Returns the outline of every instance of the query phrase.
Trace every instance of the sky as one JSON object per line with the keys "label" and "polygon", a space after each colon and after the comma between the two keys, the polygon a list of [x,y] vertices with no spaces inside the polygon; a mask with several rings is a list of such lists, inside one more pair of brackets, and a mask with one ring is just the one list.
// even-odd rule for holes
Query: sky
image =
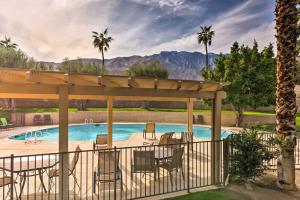
{"label": "sky", "polygon": [[22,50],[37,60],[50,61],[60,61],[64,58],[100,58],[100,53],[92,46],[92,31],[102,31],[108,26],[109,35],[114,38],[109,51],[105,54],[107,58],[136,55],[149,55],[163,51],[187,51],[192,52],[197,51],[204,52],[204,46],[197,43],[197,34],[200,30],[200,26],[211,25],[215,33],[212,44],[208,51],[216,53],[228,53],[233,42],[237,41],[247,45],[252,45],[254,39],[256,39],[261,48],[275,42],[274,17],[275,0],[33,0],[0,0],[0,39],[8,36],[19,45]]}

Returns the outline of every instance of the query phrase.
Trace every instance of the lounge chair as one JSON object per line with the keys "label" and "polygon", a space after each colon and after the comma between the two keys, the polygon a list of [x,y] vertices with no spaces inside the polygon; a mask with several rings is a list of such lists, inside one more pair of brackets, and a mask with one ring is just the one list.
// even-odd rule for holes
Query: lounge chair
{"label": "lounge chair", "polygon": [[182,173],[183,180],[185,180],[183,169],[183,159],[184,147],[182,147],[173,150],[173,156],[169,159],[166,161],[159,164],[159,167],[164,169],[168,171],[170,178],[172,187],[173,185],[173,176],[172,172],[174,171],[179,172],[177,171],[181,170],[181,175]]}
{"label": "lounge chair", "polygon": [[[7,192],[5,197],[3,196],[5,200],[8,197],[12,189],[11,187],[12,183],[11,177],[6,175],[7,174],[3,171],[1,171],[0,174],[4,176],[2,177],[0,177],[0,188],[6,187],[7,186],[9,188]],[[14,191],[15,189],[15,195],[13,195],[17,197],[18,196],[17,193],[16,186],[17,182],[15,181],[13,181]]]}
{"label": "lounge chair", "polygon": [[154,173],[154,178],[156,181],[157,168],[154,157],[155,157],[155,152],[152,150],[134,150],[133,153],[133,158],[131,168],[131,179],[133,179],[133,174],[136,173],[143,173],[143,176],[147,174],[145,173]]}
{"label": "lounge chair", "polygon": [[53,123],[53,121],[50,114],[46,114],[43,116],[44,122],[44,124],[47,125],[52,125]]}
{"label": "lounge chair", "polygon": [[33,120],[34,125],[41,125],[45,122],[44,121],[41,115],[37,114],[39,115],[34,115]]}
{"label": "lounge chair", "polygon": [[6,129],[13,128],[13,124],[9,123],[8,122],[6,118],[0,118],[1,125],[1,129]]}
{"label": "lounge chair", "polygon": [[[69,172],[68,176],[72,176],[74,179],[74,186],[73,190],[75,191],[75,187],[78,186],[79,190],[81,190],[81,188],[76,177],[75,171],[76,167],[77,164],[79,159],[81,150],[79,146],[77,146],[75,151],[74,156],[72,160],[70,165],[69,166]],[[54,180],[53,179],[57,177],[59,177],[59,169],[55,168],[50,170],[48,176],[49,174],[49,180],[50,184],[49,191],[51,191],[52,187],[55,186]]]}
{"label": "lounge chair", "polygon": [[[146,125],[146,129],[144,129],[143,134],[143,138],[146,139],[156,139],[155,130],[155,123],[153,122],[148,122]],[[150,135],[150,137],[148,136],[147,138],[147,135]]]}
{"label": "lounge chair", "polygon": [[107,141],[108,135],[106,134],[98,134],[96,137],[96,142],[93,142],[93,150],[106,149],[108,147],[108,143]]}
{"label": "lounge chair", "polygon": [[96,191],[96,186],[98,185],[97,182],[102,183],[112,183],[117,180],[121,180],[120,181],[121,190],[123,190],[123,187],[122,172],[119,166],[120,151],[108,150],[99,150],[98,153],[98,164],[96,170],[94,171],[93,178],[93,193],[97,192]]}

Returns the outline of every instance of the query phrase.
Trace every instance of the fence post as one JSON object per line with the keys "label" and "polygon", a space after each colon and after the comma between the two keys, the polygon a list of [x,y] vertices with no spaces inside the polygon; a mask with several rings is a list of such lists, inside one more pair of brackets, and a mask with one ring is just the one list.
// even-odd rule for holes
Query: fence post
{"label": "fence post", "polygon": [[190,143],[191,142],[187,141],[187,192],[190,193]]}
{"label": "fence post", "polygon": [[229,164],[229,139],[227,138],[223,140],[223,163],[224,161],[223,166],[223,183],[225,187],[227,176],[228,178]]}
{"label": "fence post", "polygon": [[117,184],[116,186],[117,178],[117,174],[116,176],[117,168],[117,159],[116,154],[117,156],[116,151],[116,146],[114,146],[114,151],[115,163],[115,167],[114,171],[115,169],[114,174],[114,200],[118,199],[116,197],[116,196],[117,192],[116,194]]}
{"label": "fence post", "polygon": [[10,185],[10,199],[13,200],[14,198],[14,192],[13,194],[14,190],[14,178],[13,176],[14,172],[13,174],[14,168],[14,154],[11,154],[10,163],[11,166],[9,167],[11,168],[10,181],[11,182]]}

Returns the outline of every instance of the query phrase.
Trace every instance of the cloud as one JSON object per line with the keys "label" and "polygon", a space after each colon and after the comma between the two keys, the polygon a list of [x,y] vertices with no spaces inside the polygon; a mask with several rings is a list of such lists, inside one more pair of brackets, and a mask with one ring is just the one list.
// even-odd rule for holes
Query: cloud
{"label": "cloud", "polygon": [[[273,13],[274,8],[272,4],[267,4],[267,6],[260,8],[258,12],[251,12],[251,8],[255,8],[259,5],[257,1],[253,0],[249,0],[242,4],[225,13],[223,13],[211,20],[204,21],[202,24],[205,25],[213,25],[213,29],[215,32],[215,36],[212,45],[209,51],[217,53],[219,52],[228,53],[233,42],[237,41],[242,44],[248,45],[252,45],[255,38],[257,40],[261,48],[262,48],[270,43],[275,43],[275,29],[274,31],[275,24],[271,17],[270,19],[264,20],[265,14],[269,17],[269,13]],[[150,52],[153,53],[159,51],[160,49],[169,50],[175,50],[180,51],[184,50],[193,51],[204,51],[203,45],[199,46],[197,43],[197,39],[196,34],[199,29],[197,26],[197,29],[192,30],[191,32],[178,38],[174,40],[163,43],[151,49]]]}
{"label": "cloud", "polygon": [[153,54],[165,50],[178,50],[193,51],[204,50],[197,44],[196,35],[200,25],[212,24],[216,33],[211,50],[217,52],[221,51],[228,52],[230,45],[236,40],[242,43],[251,44],[255,37],[261,45],[274,41],[274,31],[273,12],[274,0],[228,0],[224,1],[206,0],[90,0],[44,0],[34,1],[12,0],[0,0],[0,18],[1,22],[0,31],[0,37],[9,36],[26,52],[39,60],[59,61],[65,57],[75,58],[80,57],[100,57],[99,53],[92,45],[91,31],[101,31],[109,26],[109,34],[115,39],[111,45],[111,49],[106,54],[106,58],[121,56]]}

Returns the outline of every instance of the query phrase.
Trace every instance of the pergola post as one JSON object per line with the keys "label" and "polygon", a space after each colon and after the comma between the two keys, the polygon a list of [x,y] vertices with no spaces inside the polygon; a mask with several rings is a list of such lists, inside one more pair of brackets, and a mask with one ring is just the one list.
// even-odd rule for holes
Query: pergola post
{"label": "pergola post", "polygon": [[67,151],[68,153],[68,102],[68,87],[66,86],[59,86],[59,154],[59,187],[59,199],[62,200],[68,199],[69,187],[69,177],[68,179],[69,170],[68,172],[69,166],[69,157]]}
{"label": "pergola post", "polygon": [[211,164],[212,164],[211,168],[211,172],[212,184],[216,184],[216,183],[220,182],[220,150],[221,142],[220,144],[221,136],[221,117],[222,99],[224,95],[224,91],[216,91],[212,106],[212,133],[211,154]]}
{"label": "pergola post", "polygon": [[188,125],[187,127],[187,131],[189,132],[193,132],[193,102],[190,98],[187,102],[187,112],[188,116],[187,125]]}
{"label": "pergola post", "polygon": [[112,144],[113,140],[112,138],[113,130],[113,126],[112,128],[113,124],[113,97],[109,96],[107,100],[107,109],[108,113],[107,118],[107,124],[108,140],[108,147],[111,148],[112,148]]}

